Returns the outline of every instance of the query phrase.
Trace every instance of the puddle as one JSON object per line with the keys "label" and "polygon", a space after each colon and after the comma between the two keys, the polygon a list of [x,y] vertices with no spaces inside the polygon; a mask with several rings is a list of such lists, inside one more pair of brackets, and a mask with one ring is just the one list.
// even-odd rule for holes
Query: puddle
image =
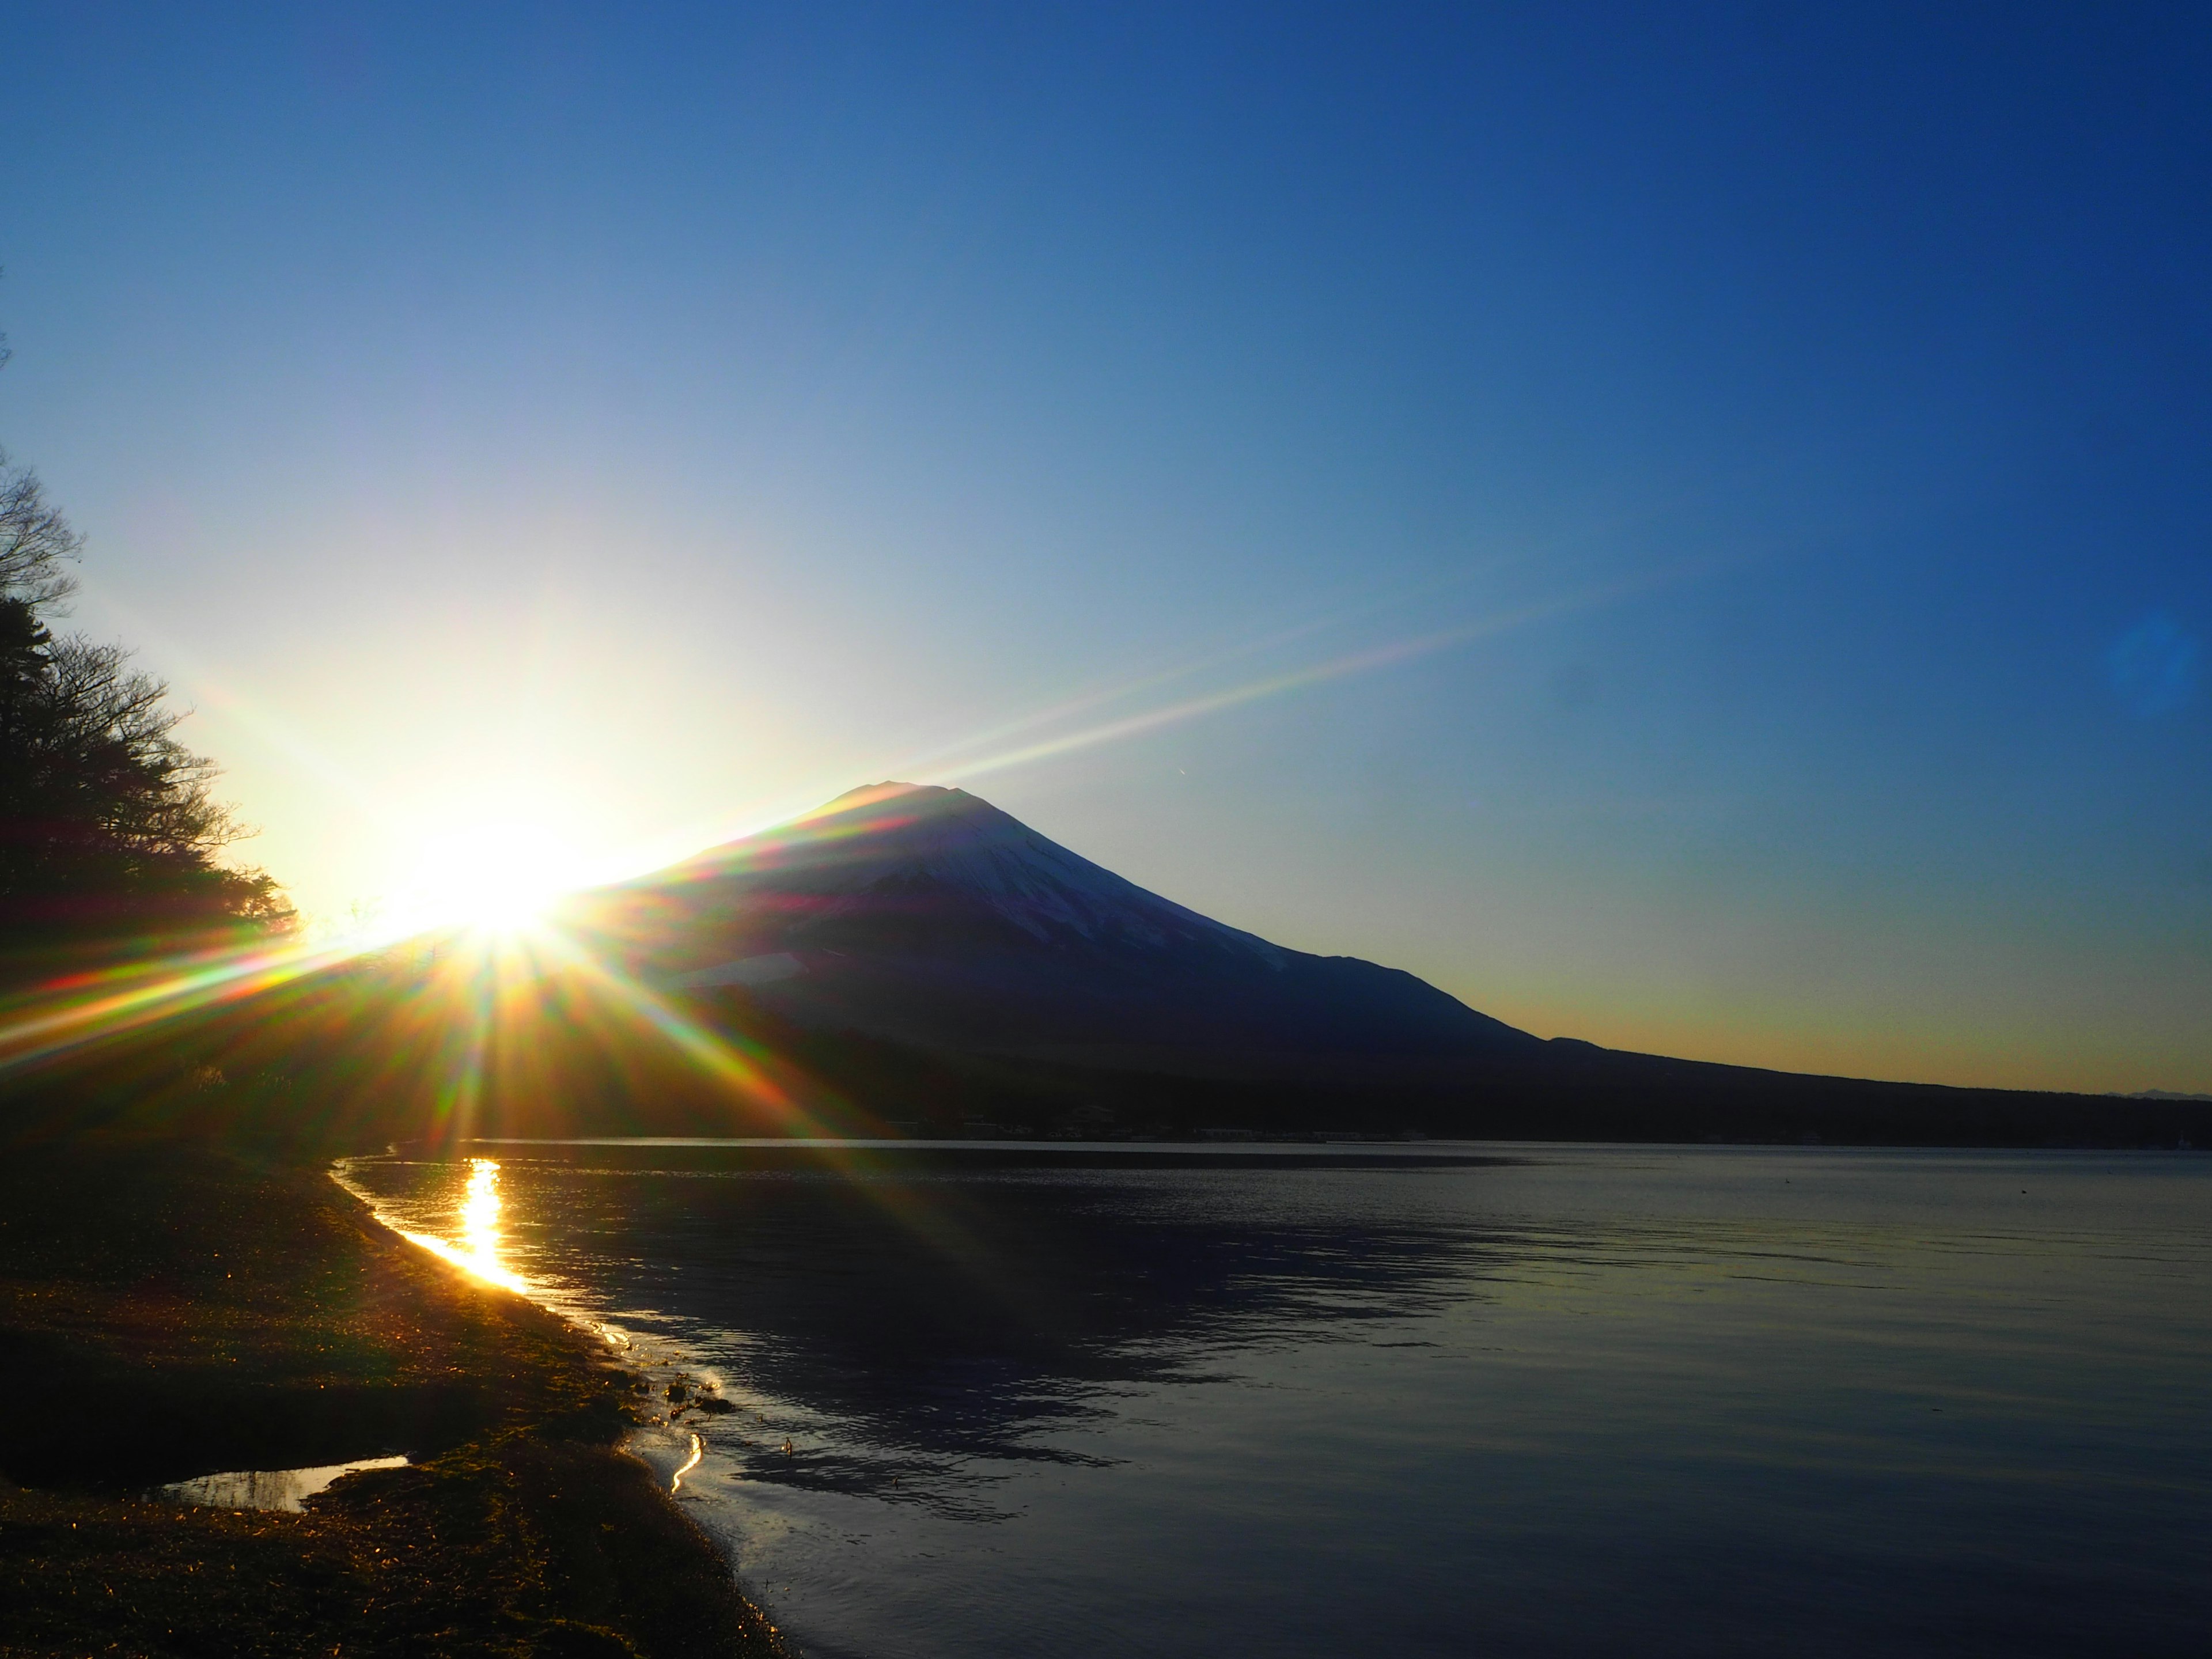
{"label": "puddle", "polygon": [[404,1467],[409,1461],[404,1455],[362,1460],[326,1466],[271,1471],[239,1471],[214,1474],[161,1486],[155,1495],[177,1501],[215,1508],[301,1511],[304,1499],[324,1491],[340,1477],[360,1471]]}

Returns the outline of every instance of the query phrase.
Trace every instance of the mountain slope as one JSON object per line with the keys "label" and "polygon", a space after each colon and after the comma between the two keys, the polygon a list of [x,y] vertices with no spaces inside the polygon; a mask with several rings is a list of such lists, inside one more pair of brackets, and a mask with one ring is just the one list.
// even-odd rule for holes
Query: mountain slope
{"label": "mountain slope", "polygon": [[1478,1012],[1411,975],[1352,958],[1318,957],[1276,945],[1140,889],[961,790],[889,783],[853,792],[794,823],[723,847],[665,872],[580,900],[566,919],[646,981],[693,997],[739,993],[803,1027],[849,1030],[936,1048],[1200,1075],[1305,1077],[1537,1054],[1539,1040]]}

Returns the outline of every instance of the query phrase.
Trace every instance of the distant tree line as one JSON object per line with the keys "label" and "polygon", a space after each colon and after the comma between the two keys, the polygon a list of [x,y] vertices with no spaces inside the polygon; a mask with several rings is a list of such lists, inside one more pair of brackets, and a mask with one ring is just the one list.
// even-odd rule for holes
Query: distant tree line
{"label": "distant tree line", "polygon": [[183,714],[169,706],[166,684],[132,667],[123,647],[54,634],[48,621],[61,615],[76,585],[65,566],[78,557],[82,541],[30,471],[13,467],[0,451],[0,948],[12,956],[47,945],[171,938],[222,930],[260,934],[289,928],[295,912],[270,876],[218,862],[220,852],[244,833],[210,791],[217,769],[173,736]]}

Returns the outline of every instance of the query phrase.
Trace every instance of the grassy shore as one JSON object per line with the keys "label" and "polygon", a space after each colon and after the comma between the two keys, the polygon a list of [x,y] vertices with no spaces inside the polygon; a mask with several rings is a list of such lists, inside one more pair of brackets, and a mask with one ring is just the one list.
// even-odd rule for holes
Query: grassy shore
{"label": "grassy shore", "polygon": [[[720,1553],[673,1507],[642,1465],[617,1450],[638,1386],[581,1334],[520,1297],[475,1283],[379,1228],[316,1167],[289,1167],[192,1144],[82,1141],[0,1152],[0,1652],[14,1655],[680,1656],[777,1653],[774,1632],[736,1591]],[[300,1514],[234,1512],[144,1499],[154,1485],[220,1470],[323,1465],[398,1451],[416,1463],[343,1480]]]}

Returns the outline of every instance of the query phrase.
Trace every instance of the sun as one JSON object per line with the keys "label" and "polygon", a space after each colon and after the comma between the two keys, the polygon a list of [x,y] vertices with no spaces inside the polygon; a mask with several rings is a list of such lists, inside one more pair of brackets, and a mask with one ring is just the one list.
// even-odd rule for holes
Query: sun
{"label": "sun", "polygon": [[518,931],[537,925],[560,895],[558,887],[521,877],[512,872],[501,872],[486,881],[460,905],[460,920],[497,933]]}
{"label": "sun", "polygon": [[422,837],[410,861],[415,872],[404,903],[410,919],[421,926],[461,926],[494,933],[525,933],[542,924],[548,911],[566,894],[586,884],[576,850],[538,825],[524,821],[486,820],[441,825]]}

